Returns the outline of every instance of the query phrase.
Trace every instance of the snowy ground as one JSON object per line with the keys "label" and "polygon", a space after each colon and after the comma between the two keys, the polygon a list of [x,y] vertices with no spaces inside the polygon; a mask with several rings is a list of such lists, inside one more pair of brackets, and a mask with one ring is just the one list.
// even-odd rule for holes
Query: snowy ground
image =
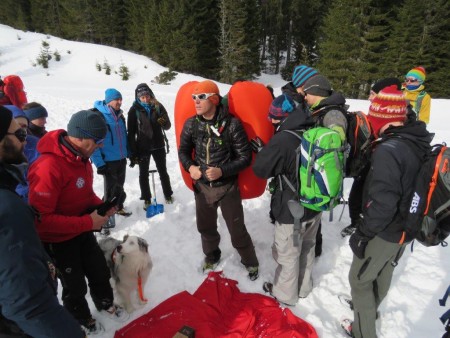
{"label": "snowy ground", "polygon": [[[80,110],[91,108],[95,100],[103,99],[105,88],[114,87],[123,93],[123,111],[128,112],[134,98],[134,90],[138,83],[149,82],[166,69],[145,57],[114,48],[70,41],[35,33],[25,33],[0,24],[0,75],[5,76],[11,74],[20,75],[24,81],[29,100],[39,102],[45,106],[49,112],[48,129],[66,128],[70,115]],[[117,216],[117,226],[112,232],[113,237],[120,238],[126,234],[138,235],[147,239],[154,266],[145,290],[150,303],[132,314],[130,321],[147,312],[166,299],[183,290],[193,293],[206,277],[200,273],[200,266],[203,256],[195,222],[194,194],[186,188],[181,177],[176,150],[174,127],[168,133],[171,150],[167,159],[175,200],[174,205],[165,205],[165,213],[147,220],[139,197],[138,168],[128,169],[125,187],[128,196],[125,205],[134,214],[126,220]],[[379,338],[405,338],[440,337],[444,329],[438,318],[446,310],[437,304],[450,282],[449,248],[426,248],[416,243],[413,252],[408,248],[395,271],[391,289],[380,309],[381,317],[378,323]],[[339,326],[340,319],[353,316],[351,312],[339,302],[337,295],[349,293],[348,273],[352,258],[347,239],[342,239],[338,232],[349,223],[348,210],[345,210],[341,221],[329,223],[326,213],[323,218],[323,254],[316,262],[313,275],[315,288],[309,297],[300,301],[292,310],[295,314],[311,323],[316,329],[320,337],[345,337]],[[221,216],[219,222],[223,260],[222,267],[225,275],[238,281],[241,291],[262,293],[262,283],[273,279],[275,264],[271,256],[271,247],[273,236],[273,226],[268,220],[269,194],[265,194],[259,198],[244,201],[246,223],[255,245],[260,264],[260,278],[254,282],[249,281],[236,252],[231,246],[228,232]],[[450,100],[433,99],[429,129],[436,133],[435,142],[450,141],[449,122]],[[179,87],[188,81],[203,79],[192,75],[179,74],[170,86],[151,84],[151,88],[173,118],[175,96]],[[42,40],[47,40],[53,52],[56,48],[62,56],[61,62],[50,61],[50,68],[46,70],[31,66],[39,53]],[[100,337],[112,337],[121,324],[103,318],[94,310],[93,314],[104,323],[107,332]],[[274,86],[276,95],[280,93],[280,88],[285,82],[278,76],[264,75],[257,81]],[[131,80],[124,82],[115,72],[122,61],[130,68]],[[96,70],[95,63],[103,63],[105,58],[114,70],[110,76]],[[360,100],[348,100],[352,110],[368,110],[369,102]],[[102,197],[103,179],[97,175],[94,185],[95,191]],[[159,203],[164,201],[158,177],[156,178]],[[219,84],[222,95],[228,91],[229,85]],[[351,182],[345,184],[347,193]]]}

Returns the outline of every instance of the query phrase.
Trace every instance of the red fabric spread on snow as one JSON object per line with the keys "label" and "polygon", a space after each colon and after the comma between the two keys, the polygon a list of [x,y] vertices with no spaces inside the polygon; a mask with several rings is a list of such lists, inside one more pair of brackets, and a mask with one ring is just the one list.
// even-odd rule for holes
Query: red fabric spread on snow
{"label": "red fabric spread on snow", "polygon": [[282,309],[274,299],[260,294],[246,293],[241,293],[237,286],[237,281],[224,278],[220,272],[211,272],[196,292],[192,295],[185,291],[171,297],[146,314],[135,320],[115,333],[115,338],[123,337],[130,338],[171,338],[182,326],[186,325],[195,329],[195,338],[225,337],[230,338],[246,337],[251,338],[255,337],[318,338],[317,334],[314,328],[307,322],[297,317],[288,309]]}

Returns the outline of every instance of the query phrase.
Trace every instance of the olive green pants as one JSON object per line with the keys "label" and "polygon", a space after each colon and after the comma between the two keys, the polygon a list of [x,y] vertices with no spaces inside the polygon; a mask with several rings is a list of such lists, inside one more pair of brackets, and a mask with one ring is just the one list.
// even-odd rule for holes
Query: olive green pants
{"label": "olive green pants", "polygon": [[352,333],[355,338],[377,338],[375,325],[378,307],[385,297],[390,287],[393,273],[395,267],[392,262],[399,259],[404,251],[406,244],[401,245],[397,243],[388,242],[376,236],[368,242],[365,252],[365,259],[359,259],[354,255],[349,274],[349,279],[353,304],[354,316],[354,321],[352,327]]}

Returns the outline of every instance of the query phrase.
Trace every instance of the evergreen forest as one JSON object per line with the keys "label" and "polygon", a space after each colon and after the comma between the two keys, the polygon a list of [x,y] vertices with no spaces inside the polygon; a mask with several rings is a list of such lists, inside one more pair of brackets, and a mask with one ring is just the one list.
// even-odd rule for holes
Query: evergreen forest
{"label": "evergreen forest", "polygon": [[395,76],[402,80],[409,69],[421,65],[427,70],[426,88],[433,98],[450,98],[450,76],[446,73],[450,68],[450,0],[259,0],[2,0],[0,22],[18,29],[49,34],[68,39],[112,46],[143,54],[171,70],[198,75],[231,84],[238,79],[253,79],[261,73],[280,74],[289,82],[294,65],[305,64],[314,67],[329,78],[334,88],[349,98],[367,98],[371,85],[380,78]]}

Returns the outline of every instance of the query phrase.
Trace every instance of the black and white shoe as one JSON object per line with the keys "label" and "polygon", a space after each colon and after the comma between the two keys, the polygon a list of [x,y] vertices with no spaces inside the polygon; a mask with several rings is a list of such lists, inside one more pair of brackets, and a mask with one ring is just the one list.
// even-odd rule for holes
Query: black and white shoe
{"label": "black and white shoe", "polygon": [[341,303],[344,305],[348,306],[350,310],[353,310],[353,304],[352,300],[349,296],[345,295],[339,295],[338,297]]}
{"label": "black and white shoe", "polygon": [[248,272],[248,276],[251,281],[255,281],[259,276],[259,270],[258,266],[247,266],[246,269]]}
{"label": "black and white shoe", "polygon": [[81,327],[85,334],[88,336],[101,334],[105,332],[105,330],[102,324],[95,319],[91,317],[81,322]]}
{"label": "black and white shoe", "polygon": [[347,319],[343,319],[340,323],[341,328],[342,328],[349,337],[353,337],[352,331],[352,327],[353,321],[349,320],[351,319],[345,318]]}
{"label": "black and white shoe", "polygon": [[128,217],[132,215],[132,212],[129,212],[127,211],[123,208],[118,210],[117,209],[116,214],[117,214],[121,216]]}
{"label": "black and white shoe", "polygon": [[340,234],[344,238],[351,235],[355,232],[356,228],[356,227],[353,223],[347,226],[342,230]]}

